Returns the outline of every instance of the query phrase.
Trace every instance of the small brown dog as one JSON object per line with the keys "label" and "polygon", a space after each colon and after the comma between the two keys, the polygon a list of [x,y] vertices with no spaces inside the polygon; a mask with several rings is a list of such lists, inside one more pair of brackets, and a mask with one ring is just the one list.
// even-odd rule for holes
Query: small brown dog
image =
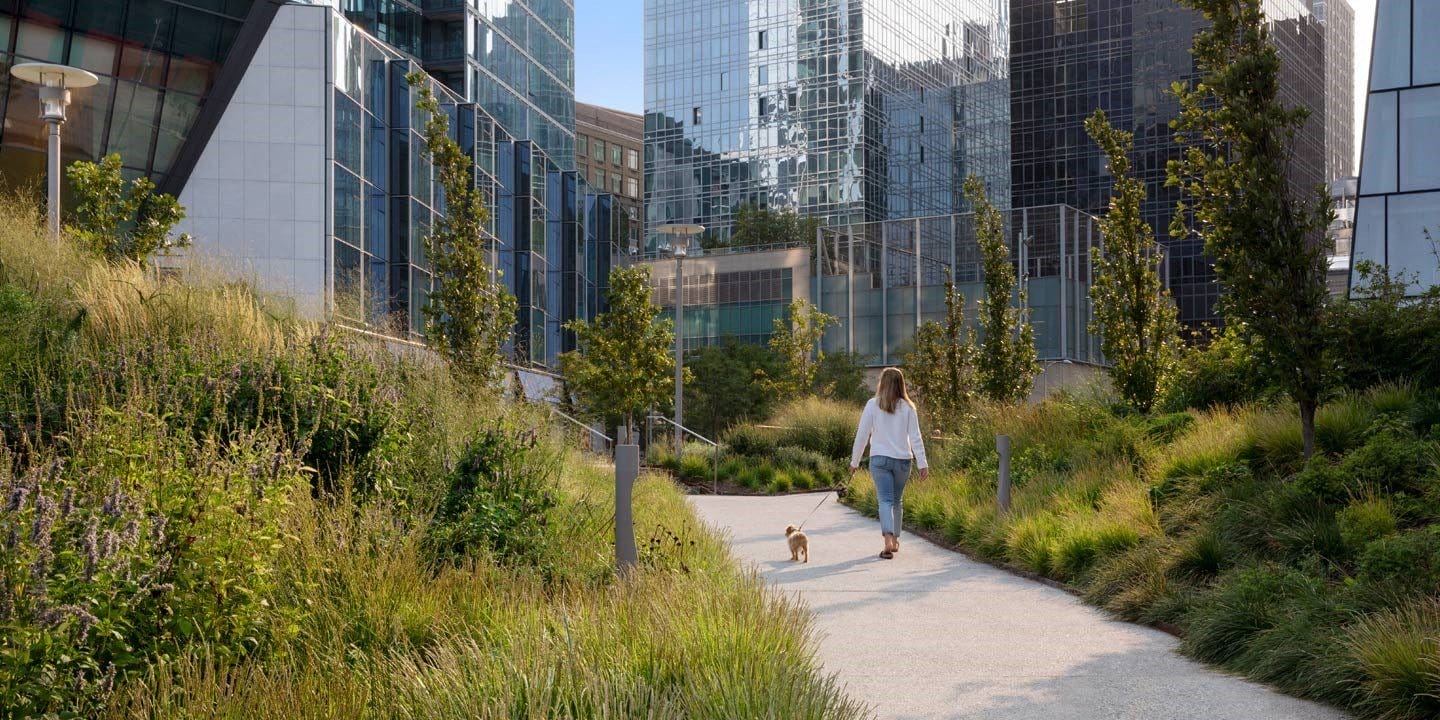
{"label": "small brown dog", "polygon": [[785,533],[791,554],[791,561],[800,561],[802,553],[804,557],[803,562],[808,563],[808,538],[803,531],[793,525],[786,527]]}

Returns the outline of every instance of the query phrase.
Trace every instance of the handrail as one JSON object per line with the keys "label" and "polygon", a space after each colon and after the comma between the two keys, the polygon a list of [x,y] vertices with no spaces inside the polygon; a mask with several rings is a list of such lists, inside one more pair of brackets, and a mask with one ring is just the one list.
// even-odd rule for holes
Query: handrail
{"label": "handrail", "polygon": [[615,440],[596,428],[561,411],[553,405],[547,405],[552,414],[558,415],[563,418],[603,438],[608,442],[614,444]]}
{"label": "handrail", "polygon": [[[714,456],[712,460],[712,492],[718,496],[718,471],[720,463],[720,444],[707,438],[663,415],[652,413],[646,417],[650,420],[660,419],[684,432],[713,447]],[[681,459],[677,456],[677,462]]]}
{"label": "handrail", "polygon": [[676,427],[705,443],[715,447],[719,447],[719,443],[707,438],[663,415],[655,414],[651,414],[648,418],[662,420],[667,423]]}

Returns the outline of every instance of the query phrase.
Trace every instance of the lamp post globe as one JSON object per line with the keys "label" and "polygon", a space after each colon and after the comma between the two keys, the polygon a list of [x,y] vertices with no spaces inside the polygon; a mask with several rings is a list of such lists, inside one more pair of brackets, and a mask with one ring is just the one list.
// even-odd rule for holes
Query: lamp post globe
{"label": "lamp post globe", "polygon": [[80,68],[48,63],[22,63],[11,67],[11,75],[19,80],[39,85],[39,117],[48,125],[47,166],[48,224],[52,239],[58,240],[60,233],[60,204],[61,152],[60,127],[66,120],[67,109],[71,99],[70,90],[91,87],[99,81],[97,76]]}
{"label": "lamp post globe", "polygon": [[698,236],[705,231],[705,227],[697,224],[669,224],[658,227],[658,231],[670,238],[670,250],[676,259],[675,334],[675,392],[674,405],[675,449],[677,461],[683,450],[683,350],[684,346],[683,331],[684,290],[683,260],[687,256],[692,237]]}

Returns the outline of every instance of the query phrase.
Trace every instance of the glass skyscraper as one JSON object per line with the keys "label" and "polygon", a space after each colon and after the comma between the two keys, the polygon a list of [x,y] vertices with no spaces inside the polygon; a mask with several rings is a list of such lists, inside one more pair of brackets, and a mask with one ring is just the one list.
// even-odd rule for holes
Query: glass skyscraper
{"label": "glass skyscraper", "polygon": [[677,222],[705,224],[719,240],[729,235],[736,210],[747,204],[792,209],[834,225],[956,213],[957,190],[967,173],[983,177],[997,201],[1008,206],[1007,13],[995,0],[648,0],[645,4],[646,200],[647,246],[656,246],[656,226]]}
{"label": "glass skyscraper", "polygon": [[[1086,134],[1083,123],[1097,108],[1105,110],[1112,123],[1135,134],[1132,172],[1146,184],[1147,198],[1142,210],[1166,250],[1165,274],[1183,322],[1191,326],[1220,321],[1215,308],[1220,292],[1211,263],[1198,240],[1171,241],[1168,229],[1178,197],[1175,189],[1165,187],[1167,162],[1181,153],[1168,125],[1180,108],[1168,91],[1172,82],[1196,77],[1190,46],[1204,19],[1170,0],[1010,0],[1013,202],[1017,208],[1063,202],[1093,214],[1107,211],[1112,181],[1100,150]],[[1309,193],[1348,173],[1339,158],[1353,154],[1346,99],[1354,93],[1336,66],[1351,64],[1352,47],[1340,26],[1353,14],[1344,0],[1265,0],[1272,38],[1282,58],[1282,100],[1312,112],[1295,145],[1290,168],[1292,188]]]}
{"label": "glass skyscraper", "polygon": [[[1353,266],[1365,261],[1375,262],[1405,277],[1417,291],[1440,284],[1440,141],[1440,43],[1427,34],[1440,25],[1440,2],[1429,0],[1380,0],[1377,7],[1354,233]],[[1352,293],[1359,278],[1352,276]]]}
{"label": "glass skyscraper", "polygon": [[[418,72],[450,117],[452,134],[474,161],[475,180],[490,200],[491,215],[485,238],[499,272],[519,305],[510,359],[523,368],[553,367],[556,355],[575,346],[563,323],[596,315],[602,300],[619,219],[604,188],[594,189],[574,172],[573,5],[566,0],[316,0],[0,0],[0,70],[22,61],[62,62],[84,67],[102,77],[98,86],[77,91],[64,132],[67,162],[117,152],[129,173],[149,175],[188,209],[181,229],[196,236],[195,253],[253,281],[264,292],[290,300],[301,315],[410,340],[419,339],[427,295],[437,281],[423,252],[424,237],[445,210],[445,200],[422,149],[423,118],[406,75]],[[0,82],[0,177],[15,185],[33,182],[44,174],[43,135],[33,88],[11,82],[7,71]]]}

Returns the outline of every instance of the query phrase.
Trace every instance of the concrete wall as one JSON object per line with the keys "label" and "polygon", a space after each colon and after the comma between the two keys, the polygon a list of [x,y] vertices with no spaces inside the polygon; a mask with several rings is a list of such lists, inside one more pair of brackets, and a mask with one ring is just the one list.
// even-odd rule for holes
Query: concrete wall
{"label": "concrete wall", "polygon": [[329,213],[328,89],[326,65],[327,31],[331,10],[318,6],[288,5],[282,6],[179,198],[188,214],[178,229],[196,237],[192,258],[254,281],[262,291],[294,299],[298,312],[319,320],[325,313]]}

